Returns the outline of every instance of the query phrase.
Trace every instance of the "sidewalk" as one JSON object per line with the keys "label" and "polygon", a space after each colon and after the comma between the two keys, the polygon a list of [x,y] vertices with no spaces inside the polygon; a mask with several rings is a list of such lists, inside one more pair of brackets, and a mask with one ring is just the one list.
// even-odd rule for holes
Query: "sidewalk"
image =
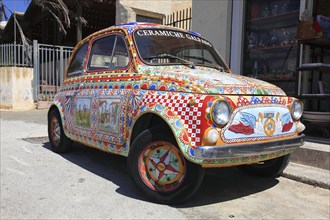
{"label": "sidewalk", "polygon": [[[330,146],[325,144],[319,144],[311,142],[306,142],[305,145],[293,153],[291,161],[288,166],[284,171],[283,176],[287,178],[291,179],[308,184],[320,187],[327,189],[330,189],[330,175],[329,160]],[[47,110],[14,111],[0,110],[0,116],[1,120],[22,121],[26,122],[47,125]]]}
{"label": "sidewalk", "polygon": [[311,185],[316,186],[327,189],[330,189],[330,171],[325,169],[315,168],[317,167],[308,166],[301,164],[290,162],[288,166],[284,171],[282,175],[284,177],[304,183]]}

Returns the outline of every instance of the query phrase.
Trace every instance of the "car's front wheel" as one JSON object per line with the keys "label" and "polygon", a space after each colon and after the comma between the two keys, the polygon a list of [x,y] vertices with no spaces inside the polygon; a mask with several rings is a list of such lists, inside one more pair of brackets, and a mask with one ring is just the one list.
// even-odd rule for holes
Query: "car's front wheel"
{"label": "car's front wheel", "polygon": [[65,153],[71,150],[72,145],[72,141],[65,135],[62,124],[61,118],[59,113],[56,109],[52,109],[48,116],[48,135],[52,151],[56,152],[57,153]]}
{"label": "car's front wheel", "polygon": [[194,164],[186,160],[174,142],[171,134],[165,133],[158,129],[148,129],[140,134],[133,142],[128,158],[128,165],[132,179],[137,188],[147,197],[154,202],[166,204],[176,204],[184,202],[196,193],[202,182],[205,171],[201,166]]}
{"label": "car's front wheel", "polygon": [[290,160],[290,154],[287,154],[287,155],[277,158],[261,162],[257,164],[246,165],[238,166],[238,168],[242,171],[253,175],[265,177],[279,177],[283,172],[283,171],[287,166]]}

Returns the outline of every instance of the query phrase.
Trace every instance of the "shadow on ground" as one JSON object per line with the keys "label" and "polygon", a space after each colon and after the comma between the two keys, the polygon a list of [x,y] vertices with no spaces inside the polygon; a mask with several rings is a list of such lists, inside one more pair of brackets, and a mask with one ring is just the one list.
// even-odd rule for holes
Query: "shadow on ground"
{"label": "shadow on ground", "polygon": [[[237,168],[219,168],[217,169],[208,169],[204,178],[203,184],[196,195],[184,204],[176,205],[177,208],[187,208],[206,205],[223,202],[240,198],[266,190],[275,186],[279,182],[277,179],[269,178],[264,178],[249,176],[240,172]],[[61,154],[62,157],[71,162],[115,184],[119,187],[116,191],[121,194],[136,199],[146,201],[146,199],[136,189],[130,179],[126,163],[127,163],[127,158],[107,153],[78,144],[74,143],[74,151],[65,154]],[[43,143],[43,147],[50,150],[50,145],[48,141],[47,143]]]}

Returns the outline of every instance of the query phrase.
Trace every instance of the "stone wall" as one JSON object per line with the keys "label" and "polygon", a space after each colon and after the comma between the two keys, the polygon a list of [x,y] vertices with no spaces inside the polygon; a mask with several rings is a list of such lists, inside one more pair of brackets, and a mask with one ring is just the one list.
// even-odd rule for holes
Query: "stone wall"
{"label": "stone wall", "polygon": [[0,109],[26,110],[34,108],[33,93],[33,68],[17,67],[0,67]]}
{"label": "stone wall", "polygon": [[162,19],[166,15],[168,15],[179,10],[180,10],[192,7],[192,0],[159,0],[155,1],[147,0],[117,0],[116,5],[116,24],[119,24],[128,22],[132,22],[136,21],[136,14],[149,17]]}

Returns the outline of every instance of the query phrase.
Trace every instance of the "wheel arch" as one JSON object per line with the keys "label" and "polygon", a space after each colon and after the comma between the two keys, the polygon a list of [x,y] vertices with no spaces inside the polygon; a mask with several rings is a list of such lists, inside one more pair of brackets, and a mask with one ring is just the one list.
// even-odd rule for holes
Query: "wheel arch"
{"label": "wheel arch", "polygon": [[140,116],[136,121],[133,126],[130,139],[130,146],[131,146],[136,137],[145,130],[150,128],[157,127],[160,129],[164,129],[165,132],[170,132],[175,140],[177,143],[177,141],[173,132],[170,125],[166,122],[166,120],[159,115],[155,113],[151,112],[148,112],[141,115]]}
{"label": "wheel arch", "polygon": [[68,135],[68,132],[66,130],[64,125],[65,123],[65,118],[62,111],[62,107],[55,103],[52,103],[49,109],[47,114],[47,118],[49,118],[49,114],[54,110],[56,110],[59,114],[61,118],[61,121],[65,135],[69,136]]}
{"label": "wheel arch", "polygon": [[[140,134],[147,129],[157,127],[162,132],[167,132],[171,134],[173,139],[173,143],[177,145],[179,149],[186,159],[194,163],[200,162],[193,159],[195,158],[187,152],[191,149],[190,143],[183,143],[180,140],[182,132],[187,132],[183,124],[179,119],[175,119],[176,127],[174,124],[171,119],[167,118],[163,115],[153,111],[147,111],[149,112],[144,112],[138,116],[134,124],[133,124],[129,141],[129,152],[134,140]],[[176,128],[178,122],[180,129]]]}

